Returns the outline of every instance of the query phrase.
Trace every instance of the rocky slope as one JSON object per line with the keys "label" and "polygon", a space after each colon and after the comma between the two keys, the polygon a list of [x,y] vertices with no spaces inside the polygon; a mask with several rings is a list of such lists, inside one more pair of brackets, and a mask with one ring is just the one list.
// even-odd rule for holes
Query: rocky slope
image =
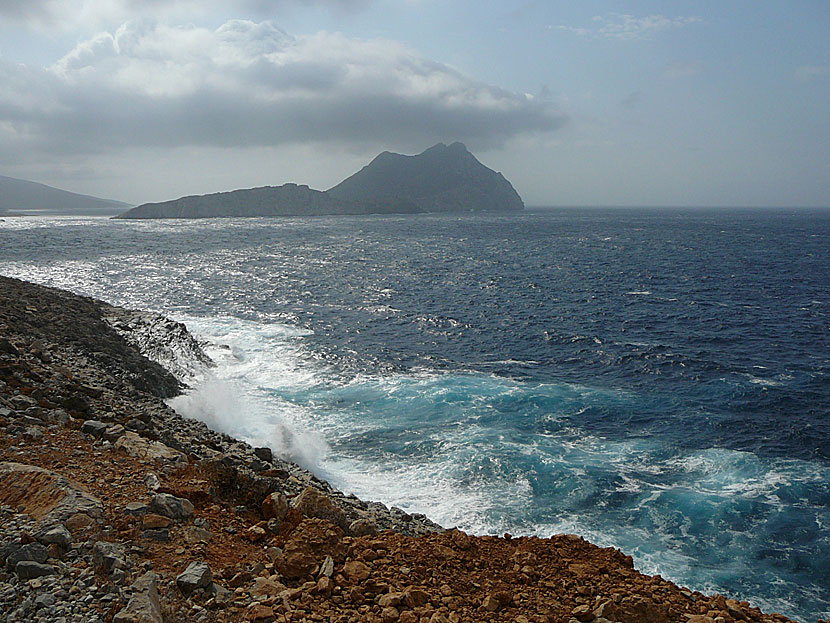
{"label": "rocky slope", "polygon": [[743,621],[787,622],[785,616],[764,614],[744,602],[694,592],[635,571],[631,558],[614,549],[601,549],[572,534],[548,538],[472,537],[455,530],[445,531],[427,518],[344,495],[299,467],[172,413],[162,399],[181,391],[189,370],[180,371],[180,380],[138,352],[139,347],[162,361],[179,351],[198,354],[198,345],[182,327],[153,315],[127,311],[61,291],[0,277],[0,621],[128,622],[223,621],[356,621],[416,623],[589,621],[724,623]]}

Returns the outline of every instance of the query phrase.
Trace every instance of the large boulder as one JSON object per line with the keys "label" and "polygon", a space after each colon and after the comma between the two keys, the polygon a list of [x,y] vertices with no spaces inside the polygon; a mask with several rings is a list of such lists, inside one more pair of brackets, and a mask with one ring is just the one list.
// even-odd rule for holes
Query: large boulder
{"label": "large boulder", "polygon": [[158,591],[158,576],[152,572],[147,572],[136,580],[132,587],[132,595],[126,606],[113,617],[113,623],[162,623],[163,621]]}
{"label": "large boulder", "polygon": [[61,523],[76,515],[84,515],[94,522],[102,519],[103,511],[101,502],[90,494],[80,485],[55,472],[35,466],[9,462],[0,462],[0,503],[19,509],[46,524]]}
{"label": "large boulder", "polygon": [[344,511],[339,508],[323,493],[314,487],[308,486],[303,492],[292,501],[291,506],[307,517],[327,520],[345,530],[349,525],[349,521]]}

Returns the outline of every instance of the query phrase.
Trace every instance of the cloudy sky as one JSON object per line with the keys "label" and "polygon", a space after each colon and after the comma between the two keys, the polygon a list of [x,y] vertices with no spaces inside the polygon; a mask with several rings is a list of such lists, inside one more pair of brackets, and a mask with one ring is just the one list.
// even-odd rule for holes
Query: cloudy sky
{"label": "cloudy sky", "polygon": [[0,174],[135,203],[291,181],[325,190],[384,150],[415,154],[437,142],[463,141],[486,165],[503,172],[530,205],[830,205],[830,6],[826,0],[635,1],[259,0],[0,0]]}

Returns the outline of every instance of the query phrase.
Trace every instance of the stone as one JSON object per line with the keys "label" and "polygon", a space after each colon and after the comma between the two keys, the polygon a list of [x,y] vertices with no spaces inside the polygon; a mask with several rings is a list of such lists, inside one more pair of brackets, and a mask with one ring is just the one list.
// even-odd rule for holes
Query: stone
{"label": "stone", "polygon": [[126,505],[124,510],[125,514],[135,516],[141,516],[146,515],[149,511],[148,505],[142,502],[131,502]]}
{"label": "stone", "polygon": [[127,431],[121,436],[117,440],[114,445],[115,450],[123,450],[126,454],[137,458],[176,464],[183,464],[187,463],[187,458],[183,453],[173,449],[158,441],[150,441],[131,431]]}
{"label": "stone", "polygon": [[123,425],[119,424],[115,424],[107,427],[101,435],[102,438],[106,440],[111,442],[115,442],[119,438],[125,433],[125,429]]}
{"label": "stone", "polygon": [[208,543],[213,539],[213,534],[209,531],[196,526],[188,526],[184,531],[184,539],[189,544],[204,543]]}
{"label": "stone", "polygon": [[494,612],[503,608],[510,604],[513,598],[511,593],[504,591],[497,591],[490,594],[484,599],[482,606],[487,610],[491,612]]}
{"label": "stone", "polygon": [[187,519],[192,516],[194,509],[193,504],[188,500],[184,498],[179,498],[170,494],[160,493],[154,496],[149,507],[156,513],[175,520],[182,520]]}
{"label": "stone", "polygon": [[334,567],[334,562],[331,556],[327,555],[324,560],[320,568],[319,575],[321,577],[330,577],[333,575]]}
{"label": "stone", "polygon": [[173,520],[166,516],[153,513],[147,513],[142,519],[142,528],[146,530],[151,529],[168,528],[173,522]]}
{"label": "stone", "polygon": [[68,550],[71,546],[72,542],[72,535],[63,524],[58,523],[42,527],[35,537],[40,543],[46,545],[55,544],[64,550]]}
{"label": "stone", "polygon": [[284,546],[282,554],[276,559],[275,564],[282,575],[290,579],[302,578],[311,574],[320,563],[327,555],[332,557],[334,561],[342,561],[345,557],[345,547],[342,541],[343,533],[341,529],[327,521],[318,519],[306,519],[297,526]]}
{"label": "stone", "polygon": [[404,603],[410,608],[416,608],[421,607],[430,602],[430,596],[426,591],[415,588],[409,588],[404,591],[403,598]]}
{"label": "stone", "polygon": [[14,543],[5,549],[6,570],[12,571],[16,569],[16,565],[22,561],[28,561],[40,563],[45,563],[49,556],[47,547],[39,543],[28,543],[24,544]]}
{"label": "stone", "polygon": [[584,604],[577,606],[572,610],[571,615],[575,618],[582,623],[588,623],[596,618],[596,616],[588,605]]}
{"label": "stone", "polygon": [[419,618],[417,614],[411,611],[404,611],[400,613],[399,618],[400,623],[419,623]]}
{"label": "stone", "polygon": [[381,618],[384,623],[393,623],[399,620],[399,613],[397,609],[391,606],[387,607],[383,607],[381,613]]}
{"label": "stone", "polygon": [[380,596],[377,603],[382,608],[389,606],[396,606],[400,605],[403,601],[403,593],[397,592],[390,592]]}
{"label": "stone", "polygon": [[100,541],[95,543],[92,549],[92,557],[95,568],[100,572],[107,574],[111,573],[114,569],[122,569],[126,567],[125,558],[125,548],[122,544]]}
{"label": "stone", "polygon": [[348,527],[349,523],[346,514],[340,509],[324,494],[314,487],[308,486],[304,491],[291,502],[291,506],[307,517],[323,519],[330,521],[344,530]]}
{"label": "stone", "polygon": [[352,535],[357,537],[366,536],[373,536],[377,534],[377,527],[375,523],[368,519],[359,519],[352,522],[349,526],[349,531]]}
{"label": "stone", "polygon": [[327,596],[331,595],[335,585],[333,580],[330,577],[324,576],[319,578],[316,584],[315,592],[321,595]]}
{"label": "stone", "polygon": [[[0,504],[6,504],[41,521],[45,524],[64,523],[71,517],[79,513],[87,515],[93,521],[100,519],[103,515],[103,508],[101,502],[76,483],[55,472],[34,466],[9,462],[0,462]],[[68,524],[67,528],[72,529]]]}
{"label": "stone", "polygon": [[247,617],[249,621],[260,623],[272,623],[275,619],[274,610],[270,607],[259,603],[255,603],[250,606],[247,612]]}
{"label": "stone", "polygon": [[44,564],[29,560],[21,560],[14,566],[14,571],[20,580],[25,581],[31,579],[55,574],[55,569],[50,565]]}
{"label": "stone", "polygon": [[81,427],[81,432],[97,437],[101,437],[109,426],[103,422],[96,420],[86,420]]}
{"label": "stone", "polygon": [[272,492],[262,501],[261,508],[263,518],[267,520],[275,519],[281,522],[287,514],[289,509],[289,505],[286,496],[279,492]]}
{"label": "stone", "polygon": [[266,537],[267,533],[265,529],[257,525],[253,525],[244,531],[243,535],[245,538],[253,543],[256,543],[261,541]]}
{"label": "stone", "polygon": [[370,568],[364,563],[360,561],[350,561],[344,564],[344,573],[352,582],[359,582],[367,579],[371,572]]}
{"label": "stone", "polygon": [[138,578],[132,586],[132,594],[126,606],[113,617],[113,623],[163,623],[160,601],[158,591],[158,576],[153,571],[149,571]]}
{"label": "stone", "polygon": [[185,595],[190,595],[195,589],[207,587],[212,581],[212,573],[207,563],[196,561],[190,563],[183,573],[177,576],[176,583],[180,590]]}
{"label": "stone", "polygon": [[262,599],[279,595],[283,591],[287,588],[284,584],[273,578],[256,577],[254,580],[254,585],[250,592],[255,599]]}
{"label": "stone", "polygon": [[271,449],[267,447],[259,447],[254,449],[254,453],[262,461],[270,463],[273,459],[273,455]]}

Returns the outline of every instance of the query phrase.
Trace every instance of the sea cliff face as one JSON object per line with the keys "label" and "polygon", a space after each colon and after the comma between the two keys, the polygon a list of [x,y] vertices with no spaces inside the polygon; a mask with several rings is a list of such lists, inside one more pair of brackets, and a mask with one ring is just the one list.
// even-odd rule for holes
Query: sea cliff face
{"label": "sea cliff face", "polygon": [[[784,616],[764,614],[746,602],[695,592],[637,572],[629,556],[612,548],[598,548],[573,534],[548,537],[473,537],[456,530],[444,530],[424,517],[342,494],[312,474],[262,448],[255,448],[176,414],[162,400],[185,390],[187,376],[212,364],[183,326],[153,314],[124,310],[65,292],[0,276],[0,609],[10,620],[61,620],[86,622],[239,621],[362,621],[411,623],[609,621],[689,622],[788,621]],[[147,356],[169,365],[171,359],[192,361],[172,374]]]}
{"label": "sea cliff face", "polygon": [[195,195],[158,203],[143,204],[115,218],[128,219],[306,216],[373,214],[405,214],[425,212],[459,212],[514,211],[523,209],[524,204],[510,183],[500,174],[484,166],[459,142],[449,146],[439,144],[414,157],[384,152],[361,170],[328,191],[318,191],[305,186],[290,183],[275,187],[263,187],[203,195]]}

